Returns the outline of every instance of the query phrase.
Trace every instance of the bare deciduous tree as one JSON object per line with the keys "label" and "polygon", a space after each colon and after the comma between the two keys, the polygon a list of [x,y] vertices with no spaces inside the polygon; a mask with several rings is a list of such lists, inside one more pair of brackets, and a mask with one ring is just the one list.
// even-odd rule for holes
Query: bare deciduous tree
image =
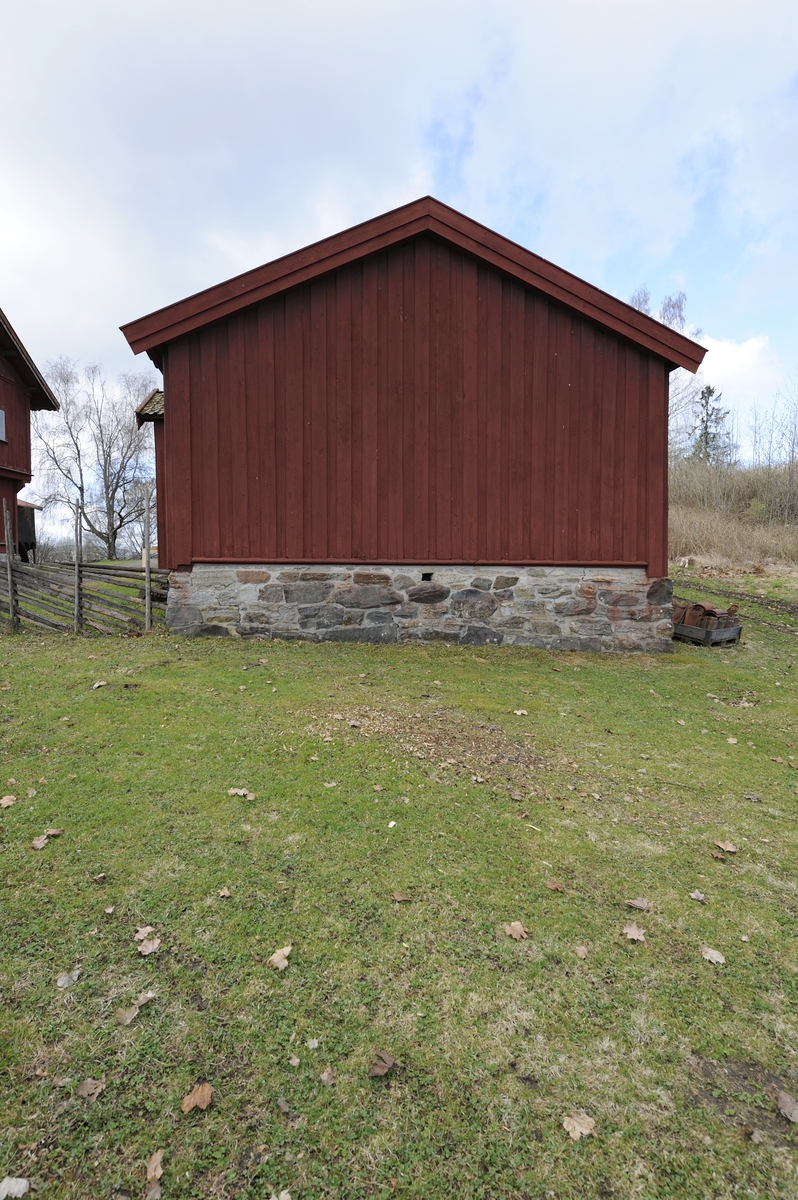
{"label": "bare deciduous tree", "polygon": [[46,365],[46,376],[61,406],[58,413],[40,412],[32,414],[38,443],[37,489],[46,508],[64,508],[79,516],[83,529],[101,544],[108,558],[115,559],[121,535],[141,516],[142,490],[139,485],[153,476],[151,433],[148,424],[138,428],[134,410],[158,381],[151,372],[122,374],[114,386],[110,386],[99,364],[90,364],[81,372],[73,361],[63,357]]}
{"label": "bare deciduous tree", "polygon": [[[672,453],[687,453],[690,431],[694,421],[704,382],[699,373],[694,375],[682,368],[677,368],[671,372],[669,388],[669,435]],[[702,330],[695,327],[687,328],[686,307],[687,298],[683,290],[664,297],[660,305],[658,316],[660,322],[694,339],[701,338]],[[631,306],[651,317],[651,296],[648,287],[644,283],[632,295],[629,302]]]}

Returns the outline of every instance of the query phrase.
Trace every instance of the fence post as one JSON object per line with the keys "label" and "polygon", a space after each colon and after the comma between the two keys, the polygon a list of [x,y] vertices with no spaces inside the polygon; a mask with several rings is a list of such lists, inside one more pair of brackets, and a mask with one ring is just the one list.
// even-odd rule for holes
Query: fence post
{"label": "fence post", "polygon": [[16,629],[17,625],[16,607],[14,591],[12,562],[14,551],[13,534],[10,515],[5,497],[3,497],[3,516],[6,551],[6,558],[9,616],[9,624],[12,632]]}
{"label": "fence post", "polygon": [[80,511],[78,506],[75,516],[74,551],[75,555],[74,578],[74,612],[73,627],[75,634],[82,631],[81,569],[82,547]]}
{"label": "fence post", "polygon": [[150,509],[150,493],[148,492],[145,499],[144,528],[145,572],[145,631],[150,632],[152,627],[151,558]]}

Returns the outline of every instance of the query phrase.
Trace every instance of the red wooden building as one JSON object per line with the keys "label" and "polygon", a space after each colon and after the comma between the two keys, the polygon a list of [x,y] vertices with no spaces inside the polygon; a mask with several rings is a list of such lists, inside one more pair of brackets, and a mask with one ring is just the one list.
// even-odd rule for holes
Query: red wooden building
{"label": "red wooden building", "polygon": [[[4,314],[0,309],[0,553],[6,554],[5,535],[2,518],[2,500],[5,499],[12,520],[15,553],[19,543],[17,494],[31,479],[31,453],[30,416],[31,410],[47,409],[55,412],[59,407],[56,399]],[[28,526],[32,527],[32,505],[23,505]],[[30,528],[21,539],[30,547]]]}
{"label": "red wooden building", "polygon": [[[263,266],[122,327],[134,352],[146,351],[164,375],[163,397],[150,415],[156,426],[159,563],[176,571],[174,623],[188,629],[352,637],[369,624],[326,626],[327,610],[302,625],[300,598],[291,612],[288,575],[338,575],[329,593],[304,605],[328,605],[341,587],[383,586],[401,598],[382,605],[394,623],[378,640],[430,635],[554,644],[583,643],[588,634],[574,633],[541,595],[525,599],[545,607],[521,620],[519,591],[554,571],[561,582],[598,570],[617,574],[618,596],[667,575],[667,413],[669,372],[678,365],[695,372],[706,352],[691,340],[431,198],[424,198]],[[564,615],[592,621],[591,647],[615,634],[611,594],[589,611]],[[214,601],[211,567],[233,569],[242,594]],[[240,576],[257,566],[284,592],[254,597]],[[425,606],[394,581],[399,576],[448,591]],[[513,591],[487,615],[474,596],[453,609],[455,593]],[[353,583],[366,566],[383,580],[379,586]],[[483,582],[511,576],[518,579],[511,590]],[[493,633],[467,635],[469,624]]]}

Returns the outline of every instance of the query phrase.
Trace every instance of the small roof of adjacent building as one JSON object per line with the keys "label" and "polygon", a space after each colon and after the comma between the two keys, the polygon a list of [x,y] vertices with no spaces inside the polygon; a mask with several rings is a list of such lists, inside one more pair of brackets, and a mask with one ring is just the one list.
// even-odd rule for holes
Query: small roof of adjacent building
{"label": "small roof of adjacent building", "polygon": [[153,421],[164,418],[164,392],[156,388],[151,391],[145,398],[143,402],[137,407],[136,412],[137,421],[139,428],[144,423],[148,421]]}
{"label": "small roof of adjacent building", "polygon": [[665,360],[671,367],[680,366],[695,373],[707,351],[680,333],[429,196],[355,226],[122,326],[122,331],[135,353],[146,351],[157,366],[162,366],[161,348],[174,339],[225,318],[238,311],[374,253],[425,234],[449,244],[571,308]]}
{"label": "small roof of adjacent building", "polygon": [[5,357],[16,374],[27,388],[31,410],[42,410],[59,411],[59,403],[33,361],[2,310],[0,310],[0,356]]}

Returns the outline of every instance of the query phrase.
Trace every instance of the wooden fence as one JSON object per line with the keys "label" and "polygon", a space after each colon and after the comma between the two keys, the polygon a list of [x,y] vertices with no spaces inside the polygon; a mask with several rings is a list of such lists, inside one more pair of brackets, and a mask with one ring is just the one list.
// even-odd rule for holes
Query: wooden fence
{"label": "wooden fence", "polygon": [[121,566],[103,566],[91,563],[54,563],[31,565],[13,561],[0,574],[0,620],[5,618],[12,631],[22,623],[60,631],[92,630],[106,634],[142,631],[164,621],[169,571]]}

